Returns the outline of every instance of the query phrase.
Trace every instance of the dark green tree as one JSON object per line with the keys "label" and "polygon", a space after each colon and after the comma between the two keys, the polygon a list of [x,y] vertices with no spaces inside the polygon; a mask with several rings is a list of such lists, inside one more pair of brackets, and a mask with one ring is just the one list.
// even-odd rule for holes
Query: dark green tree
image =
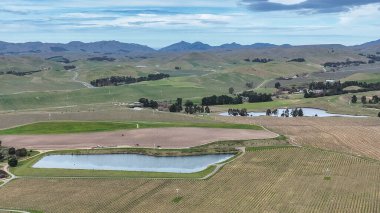
{"label": "dark green tree", "polygon": [[190,107],[194,106],[194,103],[192,101],[188,100],[185,102],[185,107]]}
{"label": "dark green tree", "polygon": [[282,86],[281,85],[280,82],[276,82],[275,84],[275,88],[278,89]]}
{"label": "dark green tree", "polygon": [[362,96],[361,99],[362,104],[366,104],[367,103],[367,99],[366,96]]}
{"label": "dark green tree", "polygon": [[205,112],[208,114],[211,112],[209,106],[206,106],[205,108]]}
{"label": "dark green tree", "polygon": [[172,104],[169,108],[169,111],[172,112],[177,112],[178,109],[177,108],[176,104]]}
{"label": "dark green tree", "polygon": [[20,148],[22,149],[18,149],[15,151],[15,155],[19,157],[23,157],[27,156],[27,150],[24,148]]}
{"label": "dark green tree", "polygon": [[251,89],[252,89],[254,85],[253,82],[248,82],[247,84],[246,82],[246,87],[250,88]]}
{"label": "dark green tree", "polygon": [[355,95],[353,95],[351,99],[352,104],[353,103],[357,103],[357,96]]}
{"label": "dark green tree", "polygon": [[[380,98],[377,95],[375,95],[372,97],[372,101],[374,104],[378,104],[380,102]],[[2,142],[0,141],[0,142]],[[2,144],[0,143],[0,144]]]}
{"label": "dark green tree", "polygon": [[10,155],[15,155],[16,149],[14,147],[10,147],[12,148],[9,148],[8,153]]}
{"label": "dark green tree", "polygon": [[297,108],[293,110],[292,111],[291,113],[292,117],[297,117],[298,115],[298,109]]}
{"label": "dark green tree", "polygon": [[12,157],[8,159],[8,165],[11,167],[16,167],[18,165],[18,161],[17,158],[13,157]]}
{"label": "dark green tree", "polygon": [[248,116],[248,113],[246,108],[242,108],[244,109],[241,109],[239,115],[242,116]]}
{"label": "dark green tree", "polygon": [[298,115],[299,117],[303,117],[304,115],[302,108],[301,107],[298,111]]}
{"label": "dark green tree", "polygon": [[234,94],[234,90],[235,91],[233,87],[230,87],[229,90],[229,94]]}
{"label": "dark green tree", "polygon": [[181,112],[183,110],[182,105],[182,101],[183,103],[182,98],[177,98],[176,104],[177,108],[177,112]]}

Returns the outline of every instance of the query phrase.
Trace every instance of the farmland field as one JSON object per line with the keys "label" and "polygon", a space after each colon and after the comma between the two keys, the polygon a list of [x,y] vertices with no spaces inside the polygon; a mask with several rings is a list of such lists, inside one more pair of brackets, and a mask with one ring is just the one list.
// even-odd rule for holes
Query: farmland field
{"label": "farmland field", "polygon": [[[18,179],[5,186],[0,192],[8,196],[0,196],[1,208],[14,208],[35,209],[47,212],[180,212],[229,212],[233,211],[246,212],[374,212],[380,211],[379,196],[380,188],[379,163],[360,158],[338,153],[309,148],[288,148],[248,152],[240,158],[226,166],[210,180],[161,180],[127,179]],[[179,189],[179,193],[182,198],[178,203],[171,202],[176,196],[176,189]]]}
{"label": "farmland field", "polygon": [[145,0],[113,1],[67,0],[3,0],[0,9],[1,24],[0,35],[0,212],[37,213],[149,212],[230,213],[380,213],[380,38],[380,0],[227,0],[163,1]]}
{"label": "farmland field", "polygon": [[[257,118],[253,119],[249,118],[234,118],[229,120],[232,121],[242,123],[253,123],[264,126],[271,130],[281,134],[287,135],[295,144],[326,149],[353,154],[380,160],[380,142],[378,139],[380,136],[380,122],[378,119],[364,118],[291,118],[287,119],[265,118]],[[229,118],[220,118],[218,119],[225,120]]]}

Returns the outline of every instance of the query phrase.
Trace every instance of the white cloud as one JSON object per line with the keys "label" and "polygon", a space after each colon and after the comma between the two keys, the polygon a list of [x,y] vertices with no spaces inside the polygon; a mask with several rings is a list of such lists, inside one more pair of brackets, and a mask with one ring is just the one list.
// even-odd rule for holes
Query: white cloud
{"label": "white cloud", "polygon": [[367,19],[379,20],[380,16],[380,4],[368,4],[370,5],[366,5],[350,9],[350,10],[351,11],[340,14],[339,19],[339,23],[343,25],[348,25],[359,21],[363,24],[365,24]]}
{"label": "white cloud", "polygon": [[61,15],[58,17],[65,18],[70,18],[77,19],[75,18],[84,19],[91,19],[102,18],[119,17],[119,16],[112,14],[106,14],[88,13],[65,13]]}
{"label": "white cloud", "polygon": [[190,26],[206,27],[210,25],[209,23],[220,24],[226,24],[232,17],[225,15],[203,14],[184,14],[168,15],[146,14],[139,14],[134,16],[120,17],[116,18],[113,20],[90,20],[78,22],[78,26],[75,27],[79,28],[84,27],[84,28],[93,27],[137,27],[135,26],[144,27],[153,27]]}
{"label": "white cloud", "polygon": [[268,2],[275,3],[283,4],[286,5],[290,5],[297,4],[307,1],[305,0],[268,0]]}

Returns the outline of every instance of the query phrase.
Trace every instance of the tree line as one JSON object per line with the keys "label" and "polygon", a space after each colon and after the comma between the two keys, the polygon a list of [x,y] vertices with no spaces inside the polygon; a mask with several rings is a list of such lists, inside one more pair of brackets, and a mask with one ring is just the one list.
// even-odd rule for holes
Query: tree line
{"label": "tree line", "polygon": [[159,80],[167,78],[171,77],[170,76],[169,74],[157,73],[159,74],[150,74],[146,77],[137,77],[137,78],[129,76],[112,76],[108,78],[103,78],[94,80],[90,82],[91,85],[95,87],[113,86],[117,86],[119,85],[136,83],[146,81],[152,81]]}
{"label": "tree line", "polygon": [[0,71],[0,75],[9,74],[9,75],[22,76],[31,75],[35,73],[41,72],[43,70],[36,70],[34,71],[7,71],[3,72],[5,71]]}
{"label": "tree line", "polygon": [[185,112],[185,113],[190,114],[203,113],[207,113],[207,114],[211,112],[209,107],[207,106],[202,105],[202,106],[195,104],[192,101],[188,100],[185,102],[184,107],[186,108],[183,108],[182,101],[183,103],[182,98],[177,98],[176,102],[169,107],[169,111],[172,112],[180,112],[184,109]]}
{"label": "tree line", "polygon": [[242,108],[244,109],[228,109],[228,115],[233,116],[248,116],[248,113],[246,108]]}
{"label": "tree line", "polygon": [[[303,117],[304,115],[302,108],[297,108],[293,109],[287,109],[282,112],[280,116],[283,117]],[[233,116],[249,116],[249,115],[246,108],[242,108],[244,109],[229,109],[228,111],[228,115]],[[278,116],[279,111],[277,110],[279,109],[270,110],[272,109],[267,109],[266,112],[266,116]]]}
{"label": "tree line", "polygon": [[150,100],[145,98],[141,98],[140,97],[139,102],[142,103],[144,108],[148,108],[157,109],[158,107],[158,102],[154,100]]}
{"label": "tree line", "polygon": [[[305,90],[304,93],[304,97],[307,98],[312,98],[326,96],[337,95],[349,93],[353,93],[366,92],[371,91],[380,90],[380,82],[374,83],[370,83],[354,81],[347,81],[342,83],[338,81],[333,83],[327,82],[313,82],[309,84],[309,90]],[[362,88],[355,90],[343,90],[346,88],[351,86],[357,86]],[[315,90],[320,90],[323,92],[316,93]]]}
{"label": "tree line", "polygon": [[248,58],[243,60],[247,62],[262,63],[267,63],[273,61],[273,59],[265,58],[255,58],[251,60],[251,59]]}
{"label": "tree line", "polygon": [[215,95],[211,96],[202,98],[202,105],[206,106],[217,105],[241,104],[243,103],[243,99],[248,99],[246,100],[250,103],[263,102],[268,102],[273,101],[272,99],[272,95],[270,94],[261,93],[257,93],[253,91],[245,91],[235,96],[237,97],[233,97],[226,95],[217,96]]}
{"label": "tree line", "polygon": [[362,61],[352,61],[348,60],[344,62],[327,62],[322,65],[325,67],[329,67],[333,68],[344,67],[354,66],[358,66],[362,64],[366,64],[366,62]]}
{"label": "tree line", "polygon": [[117,59],[105,56],[101,56],[103,57],[91,57],[86,60],[91,61],[105,61],[112,62],[116,60]]}
{"label": "tree line", "polygon": [[[373,98],[368,100],[367,101],[367,96],[362,96],[361,99],[361,103],[364,104],[376,104],[380,103],[380,98],[376,95],[375,95],[371,97]],[[353,95],[351,99],[351,103],[355,103],[353,104],[357,103],[358,99],[356,95]]]}
{"label": "tree line", "polygon": [[286,62],[297,62],[301,63],[307,61],[303,58],[294,58],[296,59],[292,59]]}

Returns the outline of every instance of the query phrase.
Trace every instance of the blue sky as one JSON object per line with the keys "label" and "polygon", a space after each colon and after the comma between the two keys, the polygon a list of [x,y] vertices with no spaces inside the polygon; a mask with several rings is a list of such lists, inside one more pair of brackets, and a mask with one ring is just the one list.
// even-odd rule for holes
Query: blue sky
{"label": "blue sky", "polygon": [[11,42],[22,42],[31,41],[54,42],[84,41],[115,40],[124,42],[145,44],[157,48],[183,40],[191,42],[200,41],[214,45],[225,43],[237,42],[243,44],[250,44],[258,42],[265,42],[279,44],[287,43],[296,45],[303,44],[338,43],[349,45],[380,39],[380,0],[194,0],[190,1],[176,0],[101,0],[2,0],[0,7],[0,40]]}

